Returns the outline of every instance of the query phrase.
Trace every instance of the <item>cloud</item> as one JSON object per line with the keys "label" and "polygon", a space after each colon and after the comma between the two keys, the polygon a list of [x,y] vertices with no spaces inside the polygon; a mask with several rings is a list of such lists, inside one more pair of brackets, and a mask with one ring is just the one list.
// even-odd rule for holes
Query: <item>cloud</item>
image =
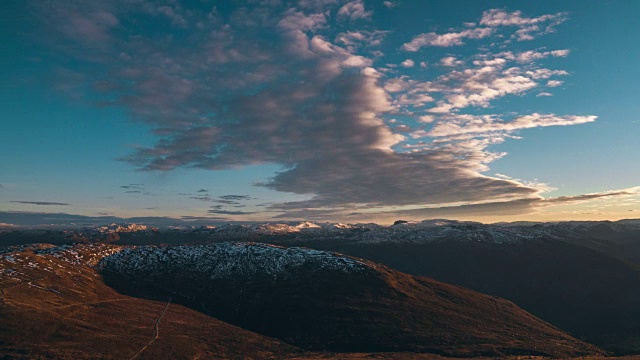
{"label": "cloud", "polygon": [[401,64],[402,66],[406,68],[410,68],[414,66],[415,64],[415,62],[414,61],[410,59],[405,59]]}
{"label": "cloud", "polygon": [[130,184],[128,185],[124,185],[120,186],[121,189],[130,190],[143,190],[143,184]]}
{"label": "cloud", "polygon": [[286,13],[283,19],[279,21],[278,26],[282,29],[292,31],[311,31],[326,25],[326,16],[322,13],[316,13],[307,15],[302,12],[293,9],[289,9]]}
{"label": "cloud", "polygon": [[[537,190],[523,186],[514,181],[499,180],[481,176],[477,171],[481,169],[480,165],[470,158],[462,160],[453,153],[436,151],[424,154],[400,153],[390,153],[379,150],[374,152],[361,154],[357,157],[337,158],[331,163],[318,161],[300,164],[293,170],[279,174],[266,186],[281,191],[285,189],[301,194],[316,193],[311,200],[272,205],[271,209],[319,208],[339,205],[351,207],[355,204],[367,204],[372,207],[390,205],[406,205],[418,203],[430,203],[434,204],[461,201],[475,201],[487,198],[501,198],[515,196],[525,197],[535,195]],[[345,168],[351,171],[340,171]],[[477,191],[482,188],[483,194]]]}
{"label": "cloud", "polygon": [[180,218],[181,220],[190,221],[198,220],[205,221],[226,221],[229,219],[227,218],[221,217],[217,217],[197,216],[181,216]]}
{"label": "cloud", "polygon": [[568,72],[563,70],[553,70],[542,68],[541,69],[537,69],[532,71],[528,70],[524,74],[535,80],[542,79],[547,79],[553,76],[561,76],[568,75]]}
{"label": "cloud", "polygon": [[389,9],[391,9],[397,6],[398,4],[395,2],[389,1],[385,1],[384,0],[383,5]]}
{"label": "cloud", "polygon": [[[582,195],[547,198],[540,197],[499,201],[494,201],[448,206],[436,206],[379,212],[375,214],[381,218],[398,218],[418,220],[433,218],[447,218],[481,216],[509,216],[530,214],[548,207],[570,204],[577,204],[595,200],[623,198],[640,194],[640,187]],[[288,214],[292,217],[303,219],[328,220],[335,218],[335,214],[329,211],[315,210],[302,210]],[[370,214],[361,209],[359,211],[341,214],[341,217],[351,221],[359,221],[369,219]]]}
{"label": "cloud", "polygon": [[490,116],[474,117],[459,116],[459,117],[454,116],[449,119],[451,121],[438,123],[429,131],[428,135],[434,137],[438,137],[474,133],[499,132],[508,132],[518,130],[538,127],[559,126],[565,126],[588,123],[596,120],[597,116],[577,116],[573,115],[559,116],[552,114],[544,114],[533,113],[533,114],[522,116],[510,121],[502,121]]}
{"label": "cloud", "polygon": [[[532,18],[524,17],[520,11],[509,13],[499,9],[492,9],[484,12],[478,26],[474,23],[464,23],[469,28],[457,32],[456,31],[440,34],[435,32],[425,33],[415,36],[410,42],[403,44],[402,49],[406,51],[414,52],[418,51],[423,47],[448,47],[464,45],[464,39],[481,39],[489,37],[497,33],[499,27],[508,27],[513,26],[518,28],[511,37],[515,38],[519,41],[531,40],[542,34],[553,32],[555,26],[563,22],[567,19],[567,13],[548,14]],[[562,50],[559,52],[554,52],[551,56],[567,56],[561,52],[569,50]]]}
{"label": "cloud", "polygon": [[67,206],[70,204],[66,203],[55,202],[37,201],[8,201],[11,203],[15,203],[26,204],[44,206]]}
{"label": "cloud", "polygon": [[564,50],[557,50],[544,52],[540,52],[533,50],[522,52],[515,55],[515,59],[519,62],[523,63],[532,62],[532,61],[549,57],[565,57],[569,55],[570,51],[566,49]]}
{"label": "cloud", "polygon": [[364,4],[362,0],[357,0],[346,3],[339,9],[337,14],[339,18],[348,18],[352,20],[363,19],[367,19],[371,17],[373,13],[372,11],[366,11]]}
{"label": "cloud", "polygon": [[229,200],[247,200],[252,199],[252,197],[248,195],[225,195],[219,197],[220,199]]}
{"label": "cloud", "polygon": [[473,69],[467,69],[460,71],[454,71],[444,77],[443,80],[450,83],[455,82],[459,83],[459,87],[452,87],[448,90],[449,94],[445,95],[443,99],[438,102],[438,106],[428,110],[435,113],[448,113],[454,109],[465,108],[471,106],[487,107],[490,101],[504,96],[510,94],[520,94],[534,88],[538,85],[533,79],[522,74],[519,69],[512,68],[505,71],[500,66],[484,66]]}
{"label": "cloud", "polygon": [[445,57],[440,60],[440,64],[443,66],[449,67],[453,67],[455,66],[464,64],[464,62],[457,59],[456,57],[452,56],[448,56],[446,57]]}
{"label": "cloud", "polygon": [[550,21],[559,18],[565,15],[561,13],[550,15],[545,15],[533,18],[523,17],[521,11],[516,11],[509,13],[503,10],[497,9],[491,9],[483,13],[480,23],[482,25],[494,27],[501,26],[527,26]]}
{"label": "cloud", "polygon": [[211,200],[211,202],[216,203],[231,205],[236,205],[240,204],[239,202],[231,200]]}
{"label": "cloud", "polygon": [[564,196],[553,198],[545,199],[545,204],[550,204],[575,203],[606,198],[611,198],[626,197],[634,195],[640,194],[640,187],[634,187],[626,189],[609,191],[588,194],[571,196]]}
{"label": "cloud", "polygon": [[361,30],[359,31],[350,31],[342,32],[337,35],[335,39],[335,43],[344,45],[349,52],[354,52],[360,47],[365,46],[372,47],[376,46],[381,45],[384,38],[389,32],[387,31],[382,31],[378,30],[374,31],[369,31]]}
{"label": "cloud", "polygon": [[402,100],[416,94],[425,93],[437,100],[437,93],[442,94],[436,105],[428,110],[435,114],[448,114],[469,107],[489,107],[492,101],[508,95],[522,95],[539,86],[538,80],[559,76],[569,75],[566,70],[554,70],[541,67],[535,63],[546,56],[536,57],[526,67],[512,66],[513,62],[517,62],[517,56],[510,52],[503,52],[498,54],[482,53],[474,55],[473,66],[462,66],[466,63],[453,56],[449,56],[442,58],[440,63],[447,67],[455,67],[451,71],[440,76],[432,81],[421,83],[412,79],[405,75],[387,80],[384,88],[397,98],[397,103],[402,105]]}
{"label": "cloud", "polygon": [[191,196],[188,198],[201,201],[209,202],[213,200],[214,199],[209,196]]}
{"label": "cloud", "polygon": [[157,196],[158,194],[150,192],[145,190],[144,184],[138,183],[131,183],[133,184],[123,185],[119,188],[123,189],[123,193],[128,194],[139,194],[147,196]]}
{"label": "cloud", "polygon": [[70,226],[88,226],[107,225],[113,223],[133,223],[154,226],[180,226],[211,225],[213,220],[215,224],[220,224],[227,221],[227,218],[217,217],[206,217],[184,216],[184,220],[168,217],[144,217],[124,218],[106,215],[94,216],[89,216],[61,213],[30,212],[16,211],[0,211],[0,223],[7,223],[19,226],[36,227],[43,227],[49,229],[53,226],[69,227]]}
{"label": "cloud", "polygon": [[464,44],[463,39],[481,39],[489,36],[495,31],[491,28],[476,28],[474,29],[469,29],[458,32],[453,32],[442,34],[438,34],[434,32],[426,33],[421,34],[413,38],[410,42],[403,44],[402,49],[406,51],[413,52],[419,51],[423,47],[433,46],[438,47],[448,47],[462,45]]}
{"label": "cloud", "polygon": [[212,209],[207,211],[208,213],[212,214],[231,215],[248,215],[255,214],[255,212],[232,211],[224,210]]}
{"label": "cloud", "polygon": [[479,24],[493,28],[500,27],[517,27],[518,29],[512,37],[519,41],[534,40],[537,36],[555,31],[555,27],[567,20],[567,13],[546,14],[538,17],[527,17],[523,16],[521,11],[515,11],[510,13],[500,9],[492,9],[484,12]]}
{"label": "cloud", "polygon": [[[539,61],[566,53],[553,53],[519,64],[516,54],[481,54],[467,58],[452,55],[442,64],[455,66],[433,68],[442,74],[430,80],[409,78],[402,67],[377,68],[369,47],[379,45],[386,33],[365,22],[365,29],[350,28],[342,21],[336,31],[335,21],[370,19],[372,14],[360,0],[343,3],[307,0],[294,4],[204,8],[171,1],[171,12],[144,1],[103,1],[65,2],[52,15],[43,10],[47,43],[73,65],[61,79],[69,89],[95,89],[85,100],[102,99],[99,105],[125,108],[133,119],[149,125],[157,139],[156,143],[135,146],[133,152],[120,159],[146,171],[168,171],[185,168],[215,171],[246,168],[254,165],[277,164],[281,170],[255,185],[304,196],[307,200],[270,204],[267,210],[286,216],[302,211],[322,211],[328,214],[343,213],[344,209],[469,203],[539,198],[540,189],[520,181],[484,176],[489,164],[506,154],[490,152],[489,147],[515,136],[510,133],[523,128],[578,124],[596,119],[588,116],[520,115],[506,122],[497,114],[465,120],[462,112],[469,108],[491,109],[494,100],[509,95],[523,95],[541,85],[537,82],[569,73],[537,66]],[[500,27],[551,24],[561,18],[534,21],[519,14],[505,16],[485,13],[487,24],[469,25],[443,33],[425,33],[414,37],[400,49],[415,52],[426,46],[451,47],[473,40],[496,40]],[[103,24],[92,37],[104,39],[96,43],[76,39],[85,35],[68,33],[68,16],[75,16]],[[215,198],[201,194],[192,198],[222,205],[209,209],[224,215],[242,215],[251,213],[224,209],[223,205],[239,205],[246,195],[231,195]],[[413,135],[400,134],[408,128],[390,128],[388,117],[416,119]],[[118,21],[97,21],[93,14],[109,13]],[[142,191],[142,185],[128,184],[121,188],[127,191]],[[430,71],[413,71],[429,77]],[[153,28],[141,26],[153,20]]]}
{"label": "cloud", "polygon": [[563,81],[555,80],[549,80],[546,85],[549,87],[556,87],[560,86],[564,83]]}

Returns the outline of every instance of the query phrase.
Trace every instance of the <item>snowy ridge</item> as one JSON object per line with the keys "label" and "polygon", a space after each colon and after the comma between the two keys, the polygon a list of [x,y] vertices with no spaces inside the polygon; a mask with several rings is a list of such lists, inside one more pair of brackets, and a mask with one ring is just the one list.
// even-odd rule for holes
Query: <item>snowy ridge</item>
{"label": "snowy ridge", "polygon": [[207,245],[167,247],[143,246],[132,248],[128,248],[103,258],[96,267],[100,270],[124,274],[151,274],[179,269],[183,271],[205,275],[213,279],[231,279],[238,280],[249,279],[259,276],[280,276],[295,275],[297,271],[304,268],[316,271],[337,271],[347,273],[358,273],[372,269],[363,262],[333,253],[302,248],[285,248],[273,245],[252,243],[219,243]]}
{"label": "snowy ridge", "polygon": [[[104,257],[112,254],[121,250],[123,248],[117,246],[102,244],[83,244],[55,246],[50,244],[37,244],[20,245],[1,248],[4,252],[0,252],[0,278],[5,278],[20,282],[28,282],[29,286],[38,287],[28,281],[35,278],[34,271],[42,273],[46,272],[58,275],[76,273],[83,266],[93,267]],[[55,260],[61,260],[72,265],[71,267],[61,265],[60,261]],[[44,290],[56,291],[48,288]]]}
{"label": "snowy ridge", "polygon": [[86,244],[64,245],[51,247],[35,250],[35,253],[42,256],[49,255],[75,265],[84,265],[92,267],[98,264],[100,260],[105,257],[121,251],[122,247],[105,244],[97,243],[90,244]]}
{"label": "snowy ridge", "polygon": [[49,244],[43,244],[37,243],[35,244],[29,244],[4,247],[0,247],[0,255],[0,259],[5,258],[12,258],[17,253],[23,252],[27,250],[31,250],[37,255],[42,257],[51,256],[75,265],[81,265],[94,266],[104,257],[120,251],[122,247],[101,243],[81,244],[66,244],[57,246]]}

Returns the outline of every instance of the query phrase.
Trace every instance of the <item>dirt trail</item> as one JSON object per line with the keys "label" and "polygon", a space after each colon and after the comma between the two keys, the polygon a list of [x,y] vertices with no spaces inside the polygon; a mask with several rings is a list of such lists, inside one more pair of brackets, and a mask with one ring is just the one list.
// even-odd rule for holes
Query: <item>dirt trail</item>
{"label": "dirt trail", "polygon": [[171,298],[170,298],[167,303],[162,312],[156,321],[154,328],[155,334],[153,338],[143,347],[136,353],[129,359],[132,360],[139,356],[142,352],[150,346],[159,336],[159,324],[161,320],[169,306],[171,302]]}

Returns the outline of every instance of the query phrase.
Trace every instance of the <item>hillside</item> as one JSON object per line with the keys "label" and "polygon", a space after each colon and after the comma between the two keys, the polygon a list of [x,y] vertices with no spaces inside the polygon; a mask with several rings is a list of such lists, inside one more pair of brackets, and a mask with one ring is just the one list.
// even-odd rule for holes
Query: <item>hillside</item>
{"label": "hillside", "polygon": [[[154,338],[154,326],[168,302],[168,298],[145,299],[126,296],[105,285],[100,275],[85,263],[94,264],[98,258],[113,251],[116,247],[80,245],[72,248],[61,248],[42,246],[0,255],[0,355],[2,359],[129,359]],[[282,358],[302,353],[299,349],[276,340],[244,330],[178,304],[172,302],[160,320],[160,339],[152,343],[138,358],[145,359],[229,358]]]}
{"label": "hillside", "polygon": [[103,259],[99,267],[110,285],[122,291],[134,291],[143,285],[155,295],[169,294],[185,305],[208,312],[215,317],[246,329],[282,340],[305,349],[347,352],[390,352],[405,351],[434,353],[449,356],[514,355],[519,354],[561,356],[587,354],[599,351],[584,343],[579,342],[506,301],[425,278],[410,276],[371,262],[302,248],[282,248],[269,245],[246,243],[224,243],[201,246],[157,247],[141,247],[125,250]]}
{"label": "hillside", "polygon": [[361,358],[437,358],[438,354],[450,356],[511,355],[524,354],[566,357],[602,353],[597,348],[577,340],[523,311],[509,302],[425,278],[413,277],[370,262],[318,251],[253,244],[224,244],[195,247],[156,248],[152,247],[127,248],[110,245],[79,244],[72,246],[31,245],[7,249],[0,258],[2,296],[0,304],[0,352],[4,358],[55,358],[60,359],[129,358],[144,348],[138,358]]}

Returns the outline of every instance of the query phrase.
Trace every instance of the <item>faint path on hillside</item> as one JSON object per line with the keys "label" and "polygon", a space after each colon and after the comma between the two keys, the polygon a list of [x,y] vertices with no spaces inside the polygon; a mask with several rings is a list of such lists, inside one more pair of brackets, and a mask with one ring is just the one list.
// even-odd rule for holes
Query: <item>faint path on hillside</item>
{"label": "faint path on hillside", "polygon": [[167,303],[162,312],[156,321],[154,327],[155,334],[153,338],[143,347],[128,360],[132,360],[139,356],[142,352],[150,346],[159,336],[159,324],[170,304],[172,299],[170,297]]}

